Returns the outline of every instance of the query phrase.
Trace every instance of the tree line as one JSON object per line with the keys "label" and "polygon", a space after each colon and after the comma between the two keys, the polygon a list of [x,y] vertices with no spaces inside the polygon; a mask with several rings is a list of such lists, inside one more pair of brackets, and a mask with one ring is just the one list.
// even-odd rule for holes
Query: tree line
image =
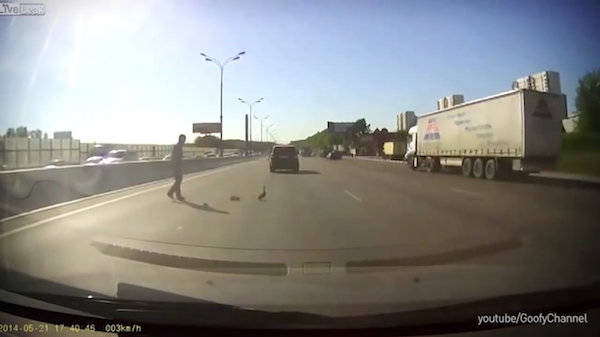
{"label": "tree line", "polygon": [[20,126],[16,128],[12,127],[8,128],[6,132],[2,137],[5,138],[15,137],[28,138],[39,138],[48,139],[48,135],[47,133],[43,133],[41,129],[36,129],[28,131],[28,128],[25,126]]}
{"label": "tree line", "polygon": [[291,144],[301,149],[309,149],[313,151],[330,151],[337,146],[341,146],[346,151],[353,149],[358,149],[368,153],[381,154],[383,147],[383,143],[391,141],[406,141],[407,131],[389,132],[387,128],[371,130],[371,126],[367,123],[365,117],[355,121],[352,126],[344,132],[337,132],[327,129],[320,131],[302,140],[292,141]]}

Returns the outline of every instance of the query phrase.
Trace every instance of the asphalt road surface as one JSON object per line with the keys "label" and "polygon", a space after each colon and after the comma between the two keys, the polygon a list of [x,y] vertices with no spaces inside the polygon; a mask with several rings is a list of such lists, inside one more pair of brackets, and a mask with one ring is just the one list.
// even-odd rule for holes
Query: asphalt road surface
{"label": "asphalt road surface", "polygon": [[[70,292],[83,289],[89,293],[134,298],[148,296],[144,289],[158,289],[167,293],[231,304],[270,308],[287,307],[328,314],[382,312],[506,294],[587,284],[600,280],[599,190],[520,181],[491,181],[468,179],[457,174],[414,172],[401,164],[347,159],[332,161],[322,158],[300,158],[300,173],[270,172],[265,157],[253,161],[184,176],[183,190],[186,202],[174,202],[165,196],[171,181],[166,180],[42,211],[1,223],[0,245],[2,269],[1,285],[12,289],[34,288],[38,291]],[[256,199],[264,185],[267,191],[263,201]],[[140,287],[136,293],[125,285]]]}

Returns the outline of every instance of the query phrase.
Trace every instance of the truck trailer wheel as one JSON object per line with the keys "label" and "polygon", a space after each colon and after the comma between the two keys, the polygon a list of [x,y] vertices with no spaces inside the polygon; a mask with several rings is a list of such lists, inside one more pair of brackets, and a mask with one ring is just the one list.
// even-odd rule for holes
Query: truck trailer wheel
{"label": "truck trailer wheel", "polygon": [[437,158],[429,157],[427,157],[425,163],[426,171],[430,173],[439,171],[440,169],[440,164]]}
{"label": "truck trailer wheel", "polygon": [[485,175],[485,178],[489,180],[493,180],[497,177],[498,171],[498,167],[495,159],[488,159],[485,163],[484,171]]}
{"label": "truck trailer wheel", "polygon": [[433,159],[430,157],[426,157],[424,163],[424,165],[426,172],[431,173],[434,171],[434,166]]}
{"label": "truck trailer wheel", "polygon": [[482,159],[480,158],[476,158],[473,164],[473,176],[476,178],[482,178],[484,175],[484,164]]}
{"label": "truck trailer wheel", "polygon": [[463,158],[462,165],[462,174],[466,177],[467,177],[471,176],[472,172],[472,162],[471,158]]}

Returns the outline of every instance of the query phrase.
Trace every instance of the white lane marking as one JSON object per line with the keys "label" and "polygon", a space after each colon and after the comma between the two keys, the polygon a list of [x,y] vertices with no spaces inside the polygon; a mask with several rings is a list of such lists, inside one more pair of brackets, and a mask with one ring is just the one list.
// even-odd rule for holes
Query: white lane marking
{"label": "white lane marking", "polygon": [[[5,233],[0,234],[0,240],[8,236],[15,234],[24,230],[36,227],[46,223],[80,213],[109,204],[133,197],[139,195],[156,190],[172,185],[172,183],[170,182],[134,193],[92,205],[55,216],[26,225]],[[212,170],[208,172],[192,176],[183,180],[184,182],[218,173],[220,173],[245,164],[253,163],[254,161],[242,163],[239,165],[229,165],[225,167]]]}
{"label": "white lane marking", "polygon": [[363,201],[360,198],[349,191],[347,190],[345,190],[343,191],[357,201],[359,202]]}
{"label": "white lane marking", "polygon": [[456,188],[451,188],[452,191],[456,193],[468,195],[473,196],[481,196],[481,193],[464,190]]}

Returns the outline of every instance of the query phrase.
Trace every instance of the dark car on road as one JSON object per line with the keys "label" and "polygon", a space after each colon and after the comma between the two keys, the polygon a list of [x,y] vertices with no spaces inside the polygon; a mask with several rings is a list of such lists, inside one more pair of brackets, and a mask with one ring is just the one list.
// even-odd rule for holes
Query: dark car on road
{"label": "dark car on road", "polygon": [[285,169],[292,170],[298,173],[299,169],[299,165],[298,152],[295,146],[287,145],[275,145],[272,149],[269,159],[270,171],[273,172],[278,169]]}
{"label": "dark car on road", "polygon": [[308,147],[304,147],[300,152],[301,156],[306,157],[311,157],[313,153],[312,154],[312,149]]}
{"label": "dark car on road", "polygon": [[327,158],[333,160],[342,159],[342,152],[338,151],[331,151],[327,156]]}

